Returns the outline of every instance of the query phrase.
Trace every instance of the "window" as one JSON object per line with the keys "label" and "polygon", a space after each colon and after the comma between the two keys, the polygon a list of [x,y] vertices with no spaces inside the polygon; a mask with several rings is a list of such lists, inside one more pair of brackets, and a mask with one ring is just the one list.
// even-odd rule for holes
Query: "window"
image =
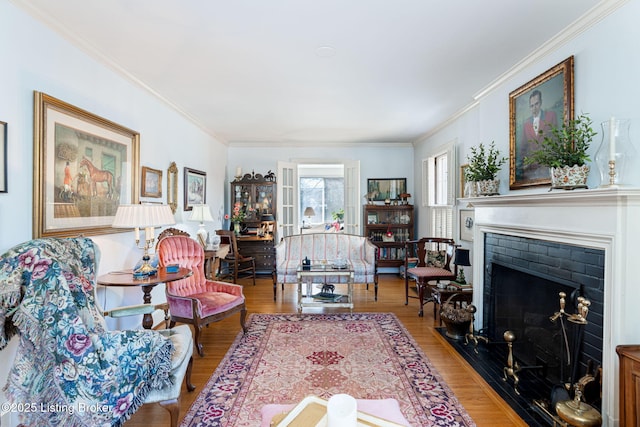
{"label": "window", "polygon": [[[307,224],[321,224],[333,222],[332,213],[344,209],[344,188],[343,165],[300,165],[298,169],[299,181],[299,218]],[[312,208],[315,214],[311,217],[304,215],[305,211],[308,206]]]}
{"label": "window", "polygon": [[452,142],[434,151],[433,155],[423,161],[423,188],[425,192],[423,199],[425,201],[428,214],[428,232],[431,237],[442,237],[453,238],[453,207],[455,199],[454,175],[455,155],[455,144]]}

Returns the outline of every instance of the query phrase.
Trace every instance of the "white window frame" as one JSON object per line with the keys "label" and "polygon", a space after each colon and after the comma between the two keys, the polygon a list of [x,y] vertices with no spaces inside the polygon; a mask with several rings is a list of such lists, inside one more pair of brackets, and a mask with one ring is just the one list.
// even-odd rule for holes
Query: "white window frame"
{"label": "white window frame", "polygon": [[[456,141],[454,140],[435,149],[429,153],[427,158],[422,160],[422,187],[423,193],[422,202],[422,206],[426,208],[427,214],[428,234],[432,237],[444,237],[453,238],[453,212],[456,198]],[[446,187],[447,191],[446,204],[436,204],[436,183],[441,181],[442,177],[436,180],[436,159],[443,155],[447,155],[447,174],[446,179],[447,183]]]}

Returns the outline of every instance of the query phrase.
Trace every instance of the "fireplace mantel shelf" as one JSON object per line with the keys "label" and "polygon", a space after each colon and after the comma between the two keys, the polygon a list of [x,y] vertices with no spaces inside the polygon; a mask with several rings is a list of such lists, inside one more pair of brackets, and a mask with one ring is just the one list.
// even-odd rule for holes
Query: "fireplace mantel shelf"
{"label": "fireplace mantel shelf", "polygon": [[556,190],[544,193],[536,193],[514,194],[468,198],[464,198],[458,199],[461,205],[469,208],[486,206],[487,207],[493,207],[538,206],[560,206],[577,205],[594,206],[594,204],[607,205],[620,203],[621,199],[634,200],[640,200],[640,188],[632,187],[622,187],[620,188],[601,188],[581,190]]}

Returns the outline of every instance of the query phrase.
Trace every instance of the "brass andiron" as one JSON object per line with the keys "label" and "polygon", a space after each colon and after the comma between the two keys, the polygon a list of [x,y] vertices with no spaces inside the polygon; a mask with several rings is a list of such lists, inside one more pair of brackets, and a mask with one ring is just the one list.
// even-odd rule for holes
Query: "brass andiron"
{"label": "brass andiron", "polygon": [[518,363],[514,360],[513,351],[513,343],[516,339],[515,334],[511,331],[508,330],[504,332],[503,336],[508,345],[508,349],[507,366],[504,367],[503,372],[503,381],[507,381],[509,376],[514,379],[514,390],[517,395],[521,395],[517,387],[520,380],[518,374],[521,369]]}
{"label": "brass andiron", "polygon": [[477,308],[472,304],[465,309],[472,314],[471,322],[469,328],[469,332],[465,336],[465,346],[470,342],[474,342],[474,353],[479,354],[477,349],[479,340],[487,344],[489,343],[489,339],[487,337],[479,335],[475,335],[474,332],[475,312],[476,314]]}

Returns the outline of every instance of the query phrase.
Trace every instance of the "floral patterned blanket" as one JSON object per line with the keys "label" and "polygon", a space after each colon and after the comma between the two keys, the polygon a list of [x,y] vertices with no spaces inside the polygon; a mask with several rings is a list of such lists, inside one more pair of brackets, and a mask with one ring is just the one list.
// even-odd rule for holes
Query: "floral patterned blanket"
{"label": "floral patterned blanket", "polygon": [[9,399],[10,409],[17,412],[22,423],[31,426],[120,426],[138,409],[151,389],[165,387],[169,382],[170,360],[173,349],[171,342],[155,331],[147,330],[123,331],[108,331],[102,315],[95,304],[94,293],[98,251],[92,240],[85,238],[44,238],[26,242],[11,249],[0,257],[0,349],[5,347],[13,334],[20,334],[18,350],[4,390]]}

